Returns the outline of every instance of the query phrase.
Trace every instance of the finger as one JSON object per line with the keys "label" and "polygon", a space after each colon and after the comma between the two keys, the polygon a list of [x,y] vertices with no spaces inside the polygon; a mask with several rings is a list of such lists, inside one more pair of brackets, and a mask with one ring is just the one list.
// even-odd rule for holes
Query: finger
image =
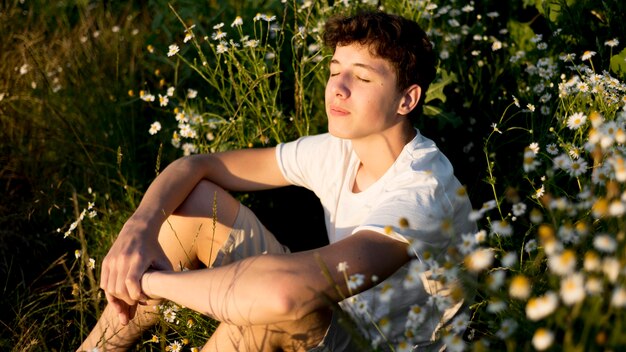
{"label": "finger", "polygon": [[101,271],[100,288],[106,291],[107,287],[107,283],[109,275],[109,266],[108,261],[106,256],[102,263]]}
{"label": "finger", "polygon": [[118,314],[118,318],[121,325],[128,325],[129,321],[128,309],[128,305],[127,308],[123,311]]}
{"label": "finger", "polygon": [[110,295],[113,296],[117,297],[116,288],[116,281],[115,279],[117,275],[117,271],[115,266],[112,266],[112,264],[108,264],[107,267],[107,274],[106,278],[104,277],[100,280],[102,280],[101,288]]}
{"label": "finger", "polygon": [[111,296],[111,298],[113,302],[112,304],[115,309],[117,313],[119,322],[123,325],[127,325],[129,321],[131,318],[129,312],[130,306],[124,302],[124,301],[113,296]]}
{"label": "finger", "polygon": [[146,271],[147,267],[139,266],[135,265],[131,266],[124,283],[130,298],[132,298],[135,302],[140,300],[143,298],[140,280],[144,272]]}
{"label": "finger", "polygon": [[114,295],[119,299],[123,301],[128,305],[131,305],[136,303],[136,301],[130,297],[126,286],[125,281],[121,275],[118,275],[118,276],[114,291],[115,293]]}
{"label": "finger", "polygon": [[105,287],[101,287],[101,288],[105,294],[106,299],[109,304],[113,304],[115,299],[111,292]]}
{"label": "finger", "polygon": [[135,316],[138,306],[139,305],[133,305],[129,307],[129,315],[128,313],[129,319],[133,319]]}
{"label": "finger", "polygon": [[113,295],[117,298],[124,301],[127,305],[131,305],[137,303],[129,295],[126,285],[125,279],[127,274],[128,266],[124,261],[118,261],[118,271],[114,273],[114,281],[110,278],[108,284],[110,288]]}
{"label": "finger", "polygon": [[121,301],[105,291],[105,293],[107,300],[109,303],[119,315],[121,312],[123,308],[121,302],[123,301]]}

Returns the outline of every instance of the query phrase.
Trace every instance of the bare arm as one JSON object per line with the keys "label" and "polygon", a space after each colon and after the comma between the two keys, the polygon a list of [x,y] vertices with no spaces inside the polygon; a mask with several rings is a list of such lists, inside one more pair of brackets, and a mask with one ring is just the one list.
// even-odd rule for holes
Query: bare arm
{"label": "bare arm", "polygon": [[228,190],[258,190],[287,185],[279,169],[275,156],[275,147],[264,149],[252,149],[206,155],[196,155],[179,159],[170,164],[151,184],[137,209],[125,224],[103,262],[100,286],[105,292],[110,303],[114,305],[119,313],[121,321],[125,324],[133,316],[137,301],[144,299],[139,282],[142,274],[151,266],[163,270],[171,269],[171,265],[159,245],[157,237],[160,227],[167,217],[175,211],[200,181],[206,179]]}
{"label": "bare arm", "polygon": [[[245,259],[223,267],[183,272],[149,272],[142,277],[143,290],[148,296],[168,299],[220,320],[238,325],[265,324],[298,319],[323,306],[328,305],[329,301],[337,302],[346,297],[372,287],[375,283],[371,281],[372,274],[378,276],[381,280],[389,276],[409,260],[406,244],[375,232],[363,231],[338,242],[316,250],[291,254],[277,255],[263,255]],[[359,273],[365,275],[365,281],[363,285],[354,290],[348,290],[343,273],[337,271],[336,265],[344,260],[349,266],[349,273]],[[332,282],[322,272],[322,262],[326,267],[332,278]]]}
{"label": "bare arm", "polygon": [[249,149],[213,154],[195,155],[178,159],[168,166],[154,181],[150,186],[132,217],[133,220],[137,219],[149,223],[156,223],[159,227],[166,218],[179,206],[202,178],[209,180],[227,190],[244,191],[254,191],[288,185],[279,169],[275,156],[275,148],[266,148],[264,149]]}

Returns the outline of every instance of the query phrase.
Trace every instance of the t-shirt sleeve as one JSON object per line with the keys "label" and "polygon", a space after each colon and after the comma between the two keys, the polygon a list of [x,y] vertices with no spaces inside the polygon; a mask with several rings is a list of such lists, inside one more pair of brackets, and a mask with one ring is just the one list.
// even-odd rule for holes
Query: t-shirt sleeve
{"label": "t-shirt sleeve", "polygon": [[444,239],[440,235],[443,222],[450,216],[451,212],[446,205],[447,200],[438,199],[428,194],[424,195],[411,190],[402,195],[396,195],[381,203],[373,210],[362,224],[354,229],[353,233],[366,229],[385,234],[405,242],[410,242],[417,239],[436,247]]}
{"label": "t-shirt sleeve", "polygon": [[464,233],[473,229],[467,218],[471,206],[467,197],[456,194],[460,186],[455,177],[443,178],[431,176],[424,174],[414,176],[421,179],[412,182],[420,186],[404,189],[400,188],[384,197],[380,203],[375,207],[362,224],[354,229],[353,233],[363,230],[374,231],[411,244],[411,247],[420,252],[427,249],[437,251],[444,250],[459,239],[457,233]]}
{"label": "t-shirt sleeve", "polygon": [[341,171],[340,167],[342,156],[342,144],[338,139],[327,134],[302,137],[294,141],[277,145],[276,151],[276,157],[280,170],[287,181],[294,185],[307,188],[316,192],[323,187],[327,188],[332,186],[324,183],[337,178],[336,172]]}

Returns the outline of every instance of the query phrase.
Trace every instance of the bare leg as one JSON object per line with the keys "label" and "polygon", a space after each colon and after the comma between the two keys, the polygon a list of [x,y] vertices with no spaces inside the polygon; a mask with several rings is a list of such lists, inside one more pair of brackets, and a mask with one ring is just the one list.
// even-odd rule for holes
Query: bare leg
{"label": "bare leg", "polygon": [[284,351],[289,352],[299,352],[306,351],[318,345],[323,338],[330,323],[332,313],[328,310],[321,310],[312,313],[300,320],[262,326],[238,326],[221,323],[202,350],[204,352],[216,351],[223,352],[251,352],[255,351],[264,352]]}
{"label": "bare leg", "polygon": [[[166,255],[176,270],[197,268],[202,263],[208,266],[231,232],[231,227],[235,220],[239,207],[239,202],[222,189],[207,181],[201,181],[176,211],[161,227],[158,239]],[[157,322],[157,317],[154,313],[154,305],[138,306],[136,316],[125,327],[119,323],[117,314],[111,307],[107,306],[92,331],[79,348],[79,351],[91,350],[95,345],[104,351],[123,351],[130,347],[143,332]],[[218,210],[214,229],[213,208]]]}

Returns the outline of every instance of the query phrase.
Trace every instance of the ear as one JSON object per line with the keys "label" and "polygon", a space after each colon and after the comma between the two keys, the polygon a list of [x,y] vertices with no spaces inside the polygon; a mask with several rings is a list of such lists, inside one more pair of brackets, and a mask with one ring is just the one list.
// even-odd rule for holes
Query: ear
{"label": "ear", "polygon": [[417,105],[422,94],[421,86],[414,84],[409,87],[405,89],[401,98],[399,107],[398,108],[397,113],[401,115],[406,115],[412,111]]}

